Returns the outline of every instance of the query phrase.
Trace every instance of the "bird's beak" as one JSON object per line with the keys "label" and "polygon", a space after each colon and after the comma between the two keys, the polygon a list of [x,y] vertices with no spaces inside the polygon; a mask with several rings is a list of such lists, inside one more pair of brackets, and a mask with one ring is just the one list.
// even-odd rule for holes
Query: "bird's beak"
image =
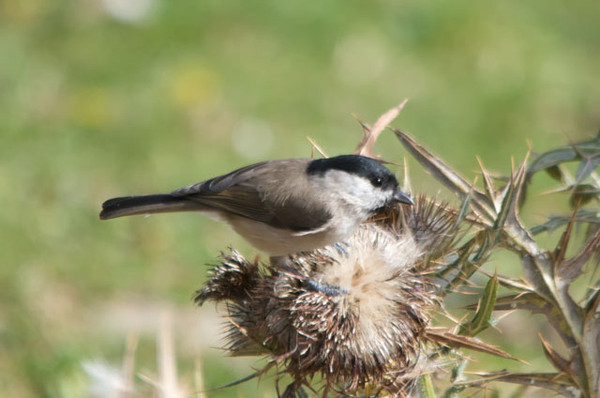
{"label": "bird's beak", "polygon": [[404,193],[401,190],[397,189],[393,197],[393,201],[396,202],[409,205],[414,205],[414,201]]}

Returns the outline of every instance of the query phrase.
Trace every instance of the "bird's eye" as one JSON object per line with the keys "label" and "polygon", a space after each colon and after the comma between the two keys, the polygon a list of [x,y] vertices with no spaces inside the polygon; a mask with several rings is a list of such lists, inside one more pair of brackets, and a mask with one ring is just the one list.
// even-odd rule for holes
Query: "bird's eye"
{"label": "bird's eye", "polygon": [[372,179],[371,182],[374,187],[381,187],[383,184],[383,179],[380,177],[376,177]]}

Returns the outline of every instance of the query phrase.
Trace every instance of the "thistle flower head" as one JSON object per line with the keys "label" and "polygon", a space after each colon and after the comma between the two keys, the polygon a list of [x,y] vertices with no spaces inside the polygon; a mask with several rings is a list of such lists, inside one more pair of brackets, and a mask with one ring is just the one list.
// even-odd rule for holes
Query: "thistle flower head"
{"label": "thistle flower head", "polygon": [[[424,340],[424,334],[436,297],[432,284],[418,271],[434,238],[427,236],[427,227],[433,224],[440,226],[438,219],[426,219],[436,213],[431,210],[434,205],[422,199],[408,212],[398,209],[376,223],[365,224],[346,242],[289,257],[286,268],[274,270],[249,262],[235,251],[223,256],[222,264],[214,268],[212,279],[198,292],[197,301],[224,300],[228,303],[229,320],[228,347],[234,355],[266,354],[294,378],[296,388],[319,374],[324,381],[325,387],[355,392],[371,385],[383,386],[389,392],[399,393],[409,382],[406,377],[417,363]],[[448,232],[450,222],[446,228],[429,228],[439,239]]]}

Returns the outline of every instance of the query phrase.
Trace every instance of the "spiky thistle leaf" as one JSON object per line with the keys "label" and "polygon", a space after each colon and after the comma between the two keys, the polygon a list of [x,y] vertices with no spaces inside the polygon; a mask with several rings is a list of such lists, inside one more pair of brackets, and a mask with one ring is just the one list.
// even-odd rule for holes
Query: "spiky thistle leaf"
{"label": "spiky thistle leaf", "polygon": [[462,323],[459,330],[459,334],[471,336],[475,336],[490,326],[490,319],[495,308],[498,285],[498,280],[497,275],[494,275],[487,283],[477,306],[477,308],[473,317],[470,321]]}

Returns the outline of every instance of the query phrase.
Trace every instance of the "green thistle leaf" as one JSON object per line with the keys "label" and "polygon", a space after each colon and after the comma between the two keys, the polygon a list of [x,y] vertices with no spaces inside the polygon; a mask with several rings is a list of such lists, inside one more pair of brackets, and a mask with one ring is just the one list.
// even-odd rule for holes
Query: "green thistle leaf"
{"label": "green thistle leaf", "polygon": [[498,286],[498,279],[495,274],[487,283],[477,309],[475,315],[471,321],[462,324],[459,330],[459,334],[474,336],[491,326],[489,322],[496,303],[496,298]]}
{"label": "green thistle leaf", "polygon": [[[542,170],[547,170],[563,163],[578,160],[589,159],[597,157],[600,152],[600,134],[591,140],[566,145],[544,153],[537,157],[529,166],[528,173],[530,175]],[[585,175],[594,163],[590,161],[588,166],[580,167],[581,171],[581,175]],[[557,170],[555,169],[548,172],[553,173]]]}

